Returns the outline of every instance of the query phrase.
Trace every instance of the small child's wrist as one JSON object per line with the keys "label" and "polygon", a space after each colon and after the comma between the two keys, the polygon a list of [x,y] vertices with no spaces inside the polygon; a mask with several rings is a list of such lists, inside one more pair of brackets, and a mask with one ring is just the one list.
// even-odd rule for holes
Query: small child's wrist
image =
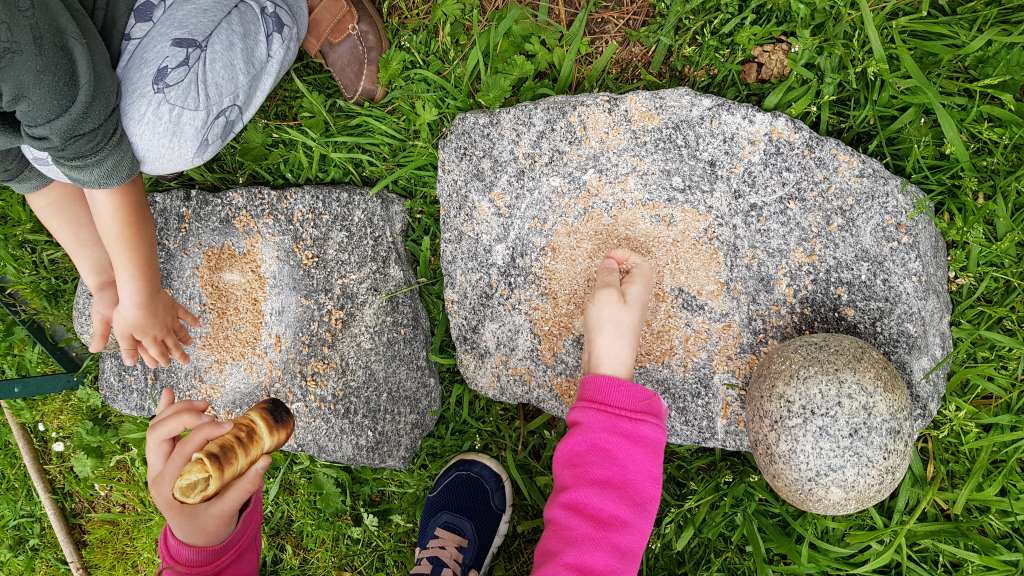
{"label": "small child's wrist", "polygon": [[115,278],[112,274],[88,277],[82,275],[82,281],[90,291],[90,292],[94,294],[111,290],[116,290],[117,287]]}
{"label": "small child's wrist", "polygon": [[171,525],[171,531],[180,542],[189,546],[196,548],[211,548],[219,546],[228,541],[237,529],[240,522],[241,514],[241,510],[234,518],[232,522],[224,524],[220,526],[213,526],[207,524],[195,534],[188,532],[180,533]]}
{"label": "small child's wrist", "polygon": [[118,286],[118,294],[121,303],[129,306],[142,305],[153,301],[160,295],[162,291],[159,285],[154,286],[142,285],[129,285],[127,286]]}
{"label": "small child's wrist", "polygon": [[622,357],[626,355],[619,355],[619,358],[609,357],[616,355],[608,353],[603,354],[594,354],[591,358],[587,371],[589,374],[605,376],[609,376],[623,380],[632,381],[633,379],[635,367],[635,359]]}
{"label": "small child's wrist", "polygon": [[608,371],[592,371],[584,374],[584,377],[609,378],[629,382],[634,382],[634,374],[631,372],[627,374],[623,372],[617,373],[612,373]]}

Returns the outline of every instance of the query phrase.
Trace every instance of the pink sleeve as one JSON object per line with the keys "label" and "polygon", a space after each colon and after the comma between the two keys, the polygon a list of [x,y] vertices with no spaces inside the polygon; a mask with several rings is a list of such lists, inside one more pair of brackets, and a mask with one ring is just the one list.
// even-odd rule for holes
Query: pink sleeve
{"label": "pink sleeve", "polygon": [[237,527],[228,540],[217,546],[211,547],[194,547],[181,542],[166,524],[160,535],[158,545],[162,571],[160,576],[255,576],[259,574],[261,543],[261,529],[263,517],[262,489],[254,494],[239,520]]}
{"label": "pink sleeve", "polygon": [[567,415],[568,431],[556,448],[553,463],[554,488],[544,510],[544,531],[535,552],[533,576],[562,576],[604,574],[637,574],[652,530],[661,496],[664,452],[667,438],[666,426],[667,408],[657,393],[634,383],[606,376],[587,375],[581,381],[577,400]]}

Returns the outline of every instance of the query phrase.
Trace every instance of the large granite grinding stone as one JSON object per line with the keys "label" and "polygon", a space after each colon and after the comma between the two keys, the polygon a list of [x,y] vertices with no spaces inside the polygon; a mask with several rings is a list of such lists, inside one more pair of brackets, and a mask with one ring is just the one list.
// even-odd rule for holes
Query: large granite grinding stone
{"label": "large granite grinding stone", "polygon": [[839,334],[815,334],[796,338],[771,349],[761,360],[747,389],[747,419],[751,450],[764,477],[778,494],[798,508],[820,514],[836,515],[853,513],[869,507],[886,498],[900,483],[910,463],[915,432],[911,420],[911,403],[905,384],[891,363],[873,347],[859,339]]}
{"label": "large granite grinding stone", "polygon": [[438,185],[447,307],[460,370],[471,387],[501,401],[530,403],[559,416],[566,412],[580,374],[582,308],[601,258],[619,244],[654,259],[660,272],[635,374],[639,382],[660,392],[672,411],[668,422],[670,442],[747,450],[744,391],[760,356],[770,345],[807,333],[844,333],[864,339],[890,358],[909,387],[914,430],[927,426],[939,406],[948,370],[942,361],[951,348],[946,250],[922,192],[872,160],[786,116],[681,88],[623,95],[596,94],[550,98],[490,112],[470,112],[457,117],[440,146]]}
{"label": "large granite grinding stone", "polygon": [[[157,230],[159,260],[165,287],[204,322],[201,329],[193,330],[192,363],[153,370],[124,367],[116,350],[103,352],[99,368],[99,388],[105,400],[114,408],[132,415],[151,416],[161,387],[172,387],[180,398],[207,399],[219,416],[233,417],[269,395],[285,400],[296,416],[296,430],[286,449],[345,464],[400,468],[410,462],[423,436],[433,428],[440,400],[439,379],[427,355],[431,331],[416,290],[404,245],[406,214],[402,200],[390,194],[349,187],[314,186],[281,190],[247,188],[216,194],[185,190],[149,195]],[[90,340],[90,293],[80,284],[75,307],[75,326],[82,341]]]}

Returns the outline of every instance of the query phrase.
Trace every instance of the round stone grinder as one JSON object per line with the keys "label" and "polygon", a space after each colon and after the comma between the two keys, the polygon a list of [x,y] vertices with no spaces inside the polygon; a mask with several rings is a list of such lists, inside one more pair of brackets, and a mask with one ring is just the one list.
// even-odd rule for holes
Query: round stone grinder
{"label": "round stone grinder", "polygon": [[912,417],[912,406],[906,385],[890,361],[871,345],[855,337],[826,333],[797,337],[769,350],[759,363],[747,390],[747,426],[751,450],[763,475],[776,492],[794,506],[817,514],[838,515],[860,511],[886,498],[899,485],[910,463],[915,433]]}

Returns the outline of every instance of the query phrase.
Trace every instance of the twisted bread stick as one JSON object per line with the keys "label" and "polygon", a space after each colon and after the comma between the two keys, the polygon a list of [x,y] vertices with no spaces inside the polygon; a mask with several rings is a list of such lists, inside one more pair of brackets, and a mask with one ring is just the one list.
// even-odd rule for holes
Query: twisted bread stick
{"label": "twisted bread stick", "polygon": [[243,474],[264,454],[269,454],[279,449],[288,441],[294,429],[294,417],[289,408],[281,401],[275,398],[268,398],[255,405],[240,417],[234,420],[234,425],[227,433],[209,442],[202,451],[193,454],[191,463],[185,466],[174,485],[173,496],[180,502],[187,504],[198,504],[213,498],[228,484]]}

